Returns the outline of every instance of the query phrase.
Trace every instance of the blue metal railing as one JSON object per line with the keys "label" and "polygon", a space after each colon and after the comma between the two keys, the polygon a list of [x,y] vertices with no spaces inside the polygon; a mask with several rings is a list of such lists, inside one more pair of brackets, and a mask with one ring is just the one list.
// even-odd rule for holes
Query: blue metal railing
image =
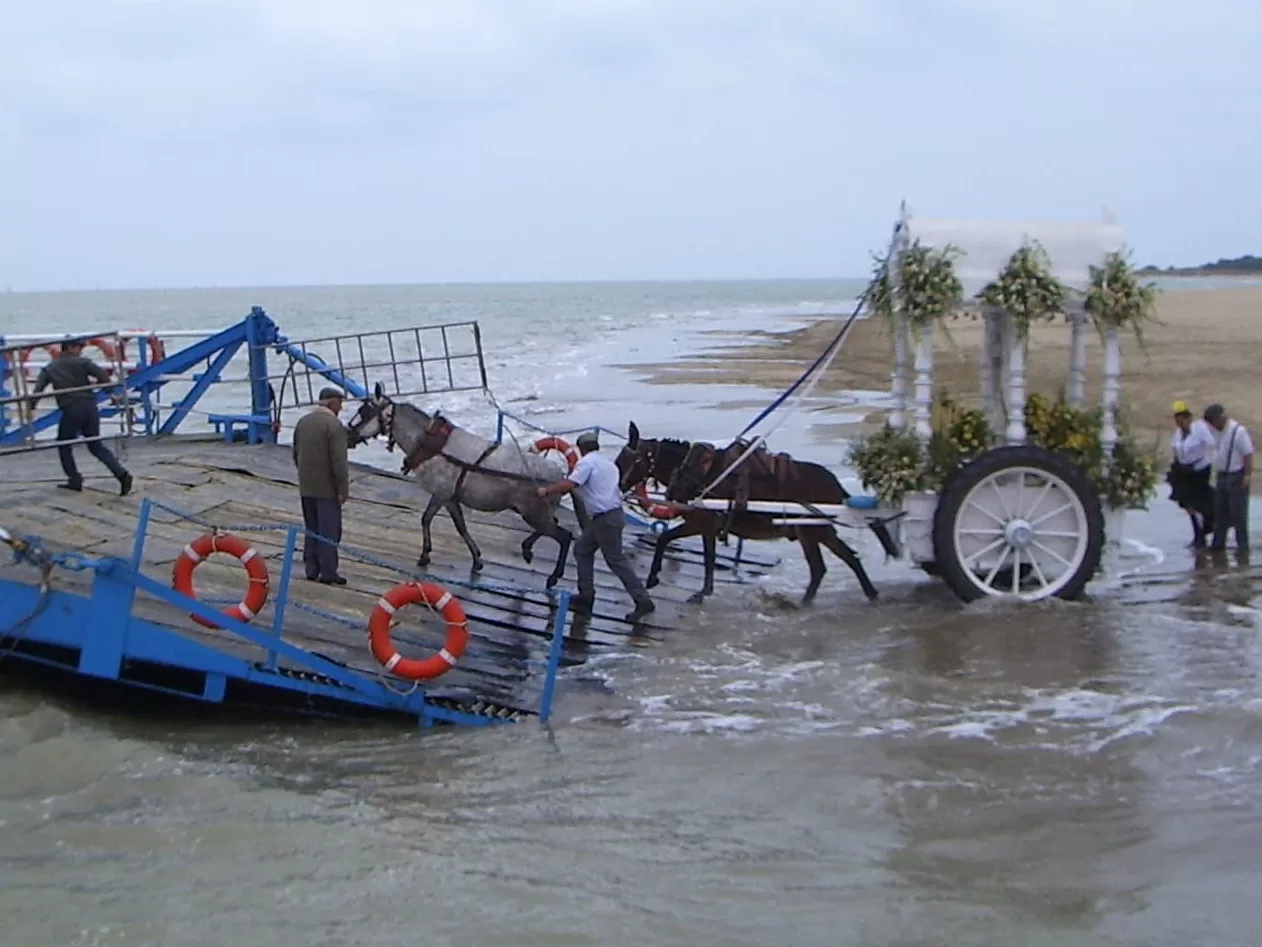
{"label": "blue metal railing", "polygon": [[[176,629],[165,629],[168,638],[156,642],[146,637],[145,659],[170,666],[204,670],[207,675],[205,700],[223,700],[225,678],[234,677],[344,701],[352,691],[355,702],[415,714],[426,727],[437,720],[476,726],[504,722],[503,718],[468,712],[431,702],[419,682],[400,690],[384,669],[376,673],[348,667],[285,640],[284,633],[290,605],[363,631],[367,624],[291,600],[289,593],[299,538],[309,534],[301,527],[288,524],[213,524],[173,507],[147,499],[142,501],[130,559],[96,558],[73,552],[46,554],[37,537],[23,537],[14,548],[16,556],[42,568],[52,567],[96,573],[91,600],[93,633],[85,637],[79,671],[93,676],[119,680],[127,644],[135,620],[131,609],[138,590],[203,619],[262,650],[266,659],[254,664],[219,653],[208,659],[205,645],[187,638]],[[141,573],[146,541],[153,512],[162,511],[204,528],[236,533],[283,531],[285,536],[281,573],[270,628],[262,629],[234,619],[207,602],[191,598]],[[570,602],[570,591],[428,577],[337,542],[342,555],[412,579],[425,577],[449,586],[519,595],[544,594],[555,606],[546,661],[526,659],[525,665],[543,668],[544,676],[537,714],[543,722],[551,718]],[[324,681],[278,675],[280,657],[320,675]],[[82,635],[82,629],[54,628],[52,638]],[[423,644],[410,636],[395,634],[399,643]],[[23,653],[23,659],[42,660]],[[27,630],[26,638],[39,637]]]}

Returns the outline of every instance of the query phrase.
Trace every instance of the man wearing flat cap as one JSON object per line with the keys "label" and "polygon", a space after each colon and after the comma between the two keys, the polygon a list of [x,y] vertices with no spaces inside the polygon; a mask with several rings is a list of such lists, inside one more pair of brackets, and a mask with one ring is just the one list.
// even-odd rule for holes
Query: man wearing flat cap
{"label": "man wearing flat cap", "polygon": [[1249,504],[1254,448],[1251,436],[1246,427],[1227,415],[1223,406],[1216,403],[1205,408],[1204,419],[1216,433],[1217,444],[1213,463],[1215,478],[1214,532],[1210,549],[1225,550],[1228,529],[1234,530],[1237,549],[1246,552],[1249,546],[1248,529]]}
{"label": "man wearing flat cap", "polygon": [[306,532],[303,555],[307,579],[333,585],[345,585],[346,581],[338,572],[338,551],[342,530],[342,508],[349,496],[348,443],[346,432],[338,418],[345,396],[337,388],[325,387],[319,393],[319,403],[296,424],[293,434],[293,459],[297,468],[300,499]]}
{"label": "man wearing flat cap", "polygon": [[622,534],[625,521],[619,484],[620,474],[614,462],[600,453],[597,433],[588,431],[580,435],[575,443],[582,456],[566,478],[536,490],[540,497],[576,491],[591,520],[574,545],[578,582],[578,593],[572,603],[576,609],[589,609],[595,604],[594,566],[596,550],[600,550],[610,570],[621,582],[635,603],[635,608],[624,617],[627,622],[638,621],[654,611],[655,606],[623,551]]}

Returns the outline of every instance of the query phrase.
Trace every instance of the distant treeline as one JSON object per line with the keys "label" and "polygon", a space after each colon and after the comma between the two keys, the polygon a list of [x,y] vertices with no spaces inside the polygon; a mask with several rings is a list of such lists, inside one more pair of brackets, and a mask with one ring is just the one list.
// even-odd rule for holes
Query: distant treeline
{"label": "distant treeline", "polygon": [[1262,274],[1262,257],[1251,255],[1245,255],[1229,259],[1224,258],[1216,261],[1191,267],[1178,267],[1168,266],[1163,269],[1152,265],[1143,267],[1139,272],[1173,275],[1257,275]]}

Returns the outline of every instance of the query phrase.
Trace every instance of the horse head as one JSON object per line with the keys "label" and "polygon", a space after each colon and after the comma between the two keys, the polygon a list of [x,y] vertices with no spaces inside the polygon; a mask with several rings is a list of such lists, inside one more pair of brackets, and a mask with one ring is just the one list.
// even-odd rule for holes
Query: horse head
{"label": "horse head", "polygon": [[378,382],[371,397],[364,399],[351,421],[346,427],[348,446],[353,448],[378,436],[384,434],[389,438],[388,449],[393,450],[393,438],[391,434],[395,404],[385,393],[383,386]]}
{"label": "horse head", "polygon": [[615,461],[620,474],[619,487],[621,491],[625,492],[644,482],[651,475],[657,441],[652,439],[642,439],[635,423],[630,422],[627,442],[621,449]]}
{"label": "horse head", "polygon": [[670,479],[666,494],[667,501],[688,502],[697,497],[709,476],[720,453],[712,443],[697,442],[692,444]]}

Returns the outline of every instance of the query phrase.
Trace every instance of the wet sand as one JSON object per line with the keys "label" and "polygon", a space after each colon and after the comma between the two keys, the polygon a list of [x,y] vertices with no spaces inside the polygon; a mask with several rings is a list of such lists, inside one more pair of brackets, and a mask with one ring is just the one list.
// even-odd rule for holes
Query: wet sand
{"label": "wet sand", "polygon": [[[1145,328],[1143,346],[1131,335],[1123,339],[1123,402],[1125,415],[1143,445],[1165,450],[1171,429],[1170,404],[1178,398],[1187,401],[1196,412],[1215,400],[1255,432],[1262,421],[1262,387],[1256,382],[1262,357],[1262,285],[1227,289],[1168,288],[1160,296],[1156,321]],[[715,330],[713,350],[685,355],[676,361],[648,366],[631,366],[653,384],[737,384],[783,391],[833,338],[845,319],[840,316],[825,318],[806,327],[778,331],[773,327],[737,336],[726,330]],[[820,394],[889,389],[892,364],[892,335],[879,320],[864,319],[856,323],[843,349],[815,391]],[[974,399],[979,394],[981,321],[964,318],[950,321],[939,335],[935,353],[935,385],[962,399]],[[1055,396],[1067,381],[1069,328],[1060,323],[1036,328],[1030,335],[1027,391]],[[1088,338],[1088,399],[1099,400],[1102,368],[1100,339],[1093,329]],[[884,412],[876,411],[864,418],[867,424],[882,422]]]}

